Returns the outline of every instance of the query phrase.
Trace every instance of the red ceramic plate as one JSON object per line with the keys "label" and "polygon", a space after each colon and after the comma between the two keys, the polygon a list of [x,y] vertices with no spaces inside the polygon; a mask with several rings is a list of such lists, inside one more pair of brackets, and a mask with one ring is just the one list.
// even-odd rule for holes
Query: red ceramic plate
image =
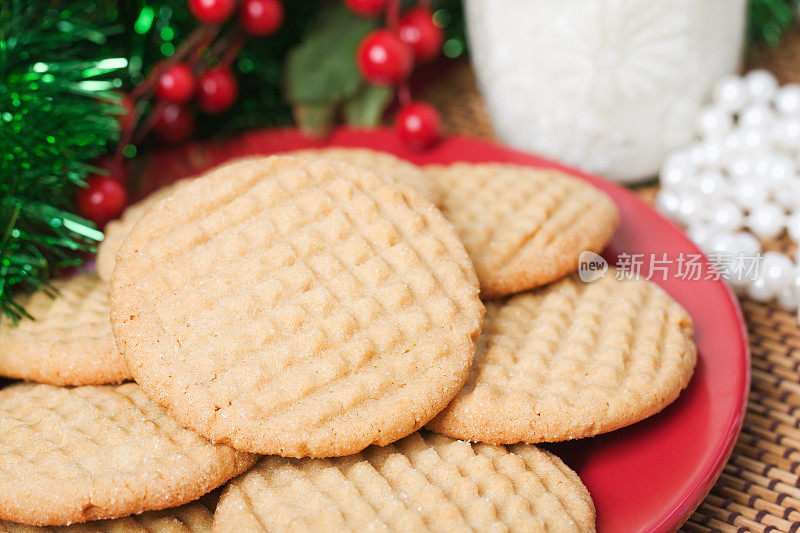
{"label": "red ceramic plate", "polygon": [[[598,529],[602,532],[647,532],[676,530],[702,501],[725,464],[741,427],[749,385],[749,356],[745,325],[736,299],[722,281],[711,279],[697,280],[680,275],[677,258],[699,255],[699,251],[682,232],[632,193],[619,186],[541,158],[482,141],[464,138],[451,138],[432,151],[421,153],[409,152],[390,130],[355,131],[342,129],[327,140],[326,145],[363,146],[392,152],[419,164],[444,163],[461,160],[475,162],[492,161],[561,169],[589,182],[611,195],[619,207],[623,220],[604,257],[614,265],[621,254],[656,254],[659,260],[665,252],[671,260],[666,275],[659,273],[654,280],[682,304],[694,319],[699,356],[698,367],[690,385],[673,405],[645,421],[600,437],[548,446],[577,471],[593,496],[597,510]],[[148,160],[142,185],[148,191],[176,177],[192,174],[233,157],[319,146],[293,129],[250,133],[227,143],[191,145],[158,154]]]}

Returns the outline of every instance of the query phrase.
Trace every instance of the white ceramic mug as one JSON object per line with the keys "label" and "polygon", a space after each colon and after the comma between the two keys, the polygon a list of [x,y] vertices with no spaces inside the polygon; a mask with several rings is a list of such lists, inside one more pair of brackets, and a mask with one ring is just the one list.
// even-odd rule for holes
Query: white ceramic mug
{"label": "white ceramic mug", "polygon": [[718,77],[739,70],[745,30],[746,0],[465,0],[468,32],[473,64],[498,137],[507,144],[564,162],[620,182],[631,183],[655,176],[666,153],[692,139],[692,119]]}

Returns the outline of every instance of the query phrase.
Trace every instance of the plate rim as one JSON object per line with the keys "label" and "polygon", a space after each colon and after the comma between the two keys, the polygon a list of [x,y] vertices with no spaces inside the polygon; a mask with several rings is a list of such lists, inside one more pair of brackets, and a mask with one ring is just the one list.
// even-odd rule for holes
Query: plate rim
{"label": "plate rim", "polygon": [[[739,300],[729,285],[721,280],[715,280],[724,290],[726,301],[738,324],[735,339],[740,346],[742,356],[741,360],[744,385],[741,394],[737,396],[732,419],[728,425],[728,430],[716,447],[711,461],[703,467],[703,471],[696,477],[690,489],[673,506],[672,510],[655,523],[653,531],[660,533],[677,530],[686,522],[710,492],[725,466],[732,453],[743,425],[751,384],[751,354],[746,322]],[[648,210],[674,231],[678,232],[694,252],[701,254],[704,262],[708,264],[708,258],[675,222],[666,217],[628,188],[618,183],[564,164],[545,157],[520,151],[497,142],[464,136],[452,136],[447,139],[466,144],[476,143],[486,145],[517,158],[530,161],[529,166],[540,168],[553,168],[589,182],[604,191],[608,190],[641,208]]]}

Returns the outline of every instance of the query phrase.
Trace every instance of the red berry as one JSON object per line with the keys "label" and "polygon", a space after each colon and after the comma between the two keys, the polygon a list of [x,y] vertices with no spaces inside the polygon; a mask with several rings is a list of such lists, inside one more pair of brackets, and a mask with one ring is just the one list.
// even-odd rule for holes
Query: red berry
{"label": "red berry", "polygon": [[422,150],[429,148],[438,142],[440,138],[441,120],[439,115],[435,108],[428,104],[420,102],[413,102],[403,106],[398,113],[395,126],[404,142],[413,149]]}
{"label": "red berry", "polygon": [[407,12],[400,20],[397,31],[399,39],[412,49],[416,60],[421,61],[428,61],[436,57],[440,52],[444,37],[442,29],[434,24],[432,13],[424,7],[416,7]]}
{"label": "red berry", "polygon": [[105,156],[93,162],[93,166],[99,168],[106,170],[109,177],[123,184],[127,183],[127,174],[121,166],[120,162],[116,161],[114,157],[110,156]]}
{"label": "red berry", "polygon": [[345,0],[345,4],[355,13],[364,16],[376,16],[385,10],[386,0]]}
{"label": "red berry", "polygon": [[165,141],[174,144],[184,141],[190,137],[194,131],[195,122],[194,117],[186,108],[175,104],[169,104],[163,110],[161,115],[154,124],[153,129],[157,135]]}
{"label": "red berry", "polygon": [[120,126],[120,129],[124,131],[129,128],[136,119],[135,114],[135,104],[133,99],[128,94],[122,93],[120,96],[119,105],[122,109],[116,116]]}
{"label": "red berry", "polygon": [[274,33],[282,24],[284,15],[283,4],[278,0],[245,0],[241,8],[240,15],[240,21],[245,30],[251,34],[255,35],[264,36]]}
{"label": "red berry", "polygon": [[219,24],[225,22],[230,16],[235,8],[236,3],[235,0],[188,0],[190,10],[197,19],[203,22],[211,24]]}
{"label": "red berry", "polygon": [[82,216],[100,225],[119,216],[127,203],[127,193],[124,186],[118,181],[108,176],[92,175],[87,179],[87,186],[78,192],[77,201],[80,212]]}
{"label": "red berry", "polygon": [[395,84],[407,79],[413,67],[413,54],[410,48],[400,41],[396,35],[388,30],[374,30],[365,37],[360,44],[357,53],[357,65],[363,77],[373,84]]}
{"label": "red berry", "polygon": [[161,100],[177,104],[182,104],[188,102],[193,96],[195,89],[195,81],[194,76],[189,66],[184,63],[177,63],[166,68],[159,77],[156,89],[156,93]]}
{"label": "red berry", "polygon": [[198,91],[196,99],[198,107],[207,113],[214,114],[225,110],[231,106],[236,100],[238,93],[238,84],[234,76],[228,67],[219,67],[207,71],[201,75],[198,81]]}

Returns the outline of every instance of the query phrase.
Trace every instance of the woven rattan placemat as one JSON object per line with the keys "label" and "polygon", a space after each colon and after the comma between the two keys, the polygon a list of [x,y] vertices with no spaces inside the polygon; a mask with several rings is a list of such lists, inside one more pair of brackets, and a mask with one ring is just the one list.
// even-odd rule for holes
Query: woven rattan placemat
{"label": "woven rattan placemat", "polygon": [[[800,327],[795,314],[781,309],[775,303],[763,304],[742,297],[741,302],[748,328],[752,353],[752,386],[743,428],[730,459],[715,486],[682,529],[686,531],[708,532],[713,531],[800,531]],[[475,85],[474,77],[467,63],[462,61],[425,88],[420,97],[437,105],[442,114],[445,130],[450,133],[493,138],[488,115]],[[790,33],[778,49],[751,53],[747,66],[766,68],[775,73],[781,82],[800,82],[800,30]],[[766,243],[768,249],[794,249],[788,239]],[[637,190],[646,200],[652,200],[657,187],[650,184]]]}

